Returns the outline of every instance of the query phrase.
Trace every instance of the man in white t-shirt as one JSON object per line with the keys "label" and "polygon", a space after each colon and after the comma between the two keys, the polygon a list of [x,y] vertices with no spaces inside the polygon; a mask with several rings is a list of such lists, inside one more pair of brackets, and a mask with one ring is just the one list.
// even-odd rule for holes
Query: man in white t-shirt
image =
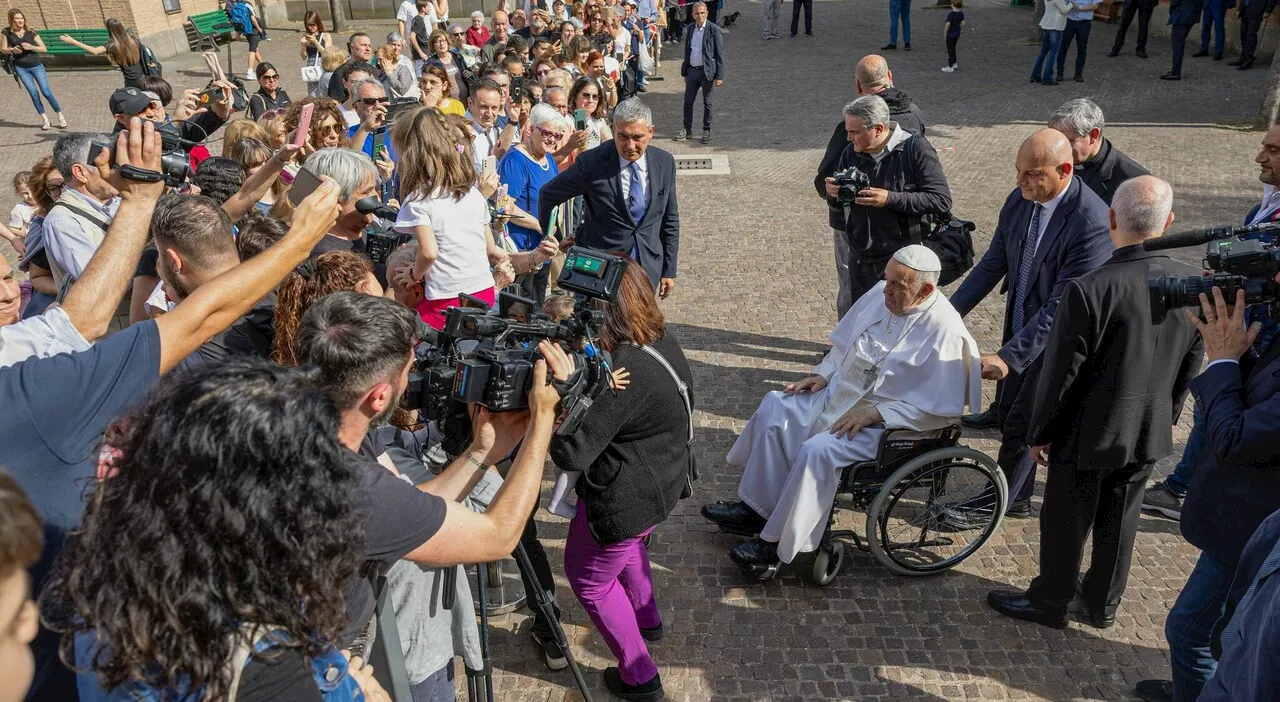
{"label": "man in white t-shirt", "polygon": [[415,0],[404,0],[398,7],[396,15],[398,30],[401,35],[407,37],[412,25],[413,19],[418,13]]}

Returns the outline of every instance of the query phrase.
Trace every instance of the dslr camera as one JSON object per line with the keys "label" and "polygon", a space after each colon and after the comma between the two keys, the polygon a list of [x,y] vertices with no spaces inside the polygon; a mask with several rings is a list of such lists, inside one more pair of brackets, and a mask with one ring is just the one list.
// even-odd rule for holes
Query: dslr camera
{"label": "dslr camera", "polygon": [[1153,319],[1160,320],[1171,309],[1199,306],[1199,294],[1211,295],[1212,287],[1219,287],[1228,303],[1235,299],[1238,290],[1244,290],[1246,305],[1267,304],[1273,314],[1280,305],[1280,287],[1274,280],[1280,269],[1280,246],[1253,239],[1239,239],[1242,235],[1267,231],[1280,232],[1280,222],[1270,222],[1244,227],[1227,227],[1157,238],[1144,243],[1145,250],[1160,250],[1208,243],[1202,264],[1205,269],[1213,272],[1204,276],[1170,277],[1153,271],[1149,279],[1149,290]]}
{"label": "dslr camera", "polygon": [[[156,133],[161,137],[162,143],[161,170],[164,176],[166,186],[176,188],[184,184],[192,173],[189,152],[199,143],[183,139],[176,124],[172,123],[162,123],[151,121]],[[106,141],[92,140],[87,160],[89,164],[93,164],[102,150],[107,151],[109,164],[115,169],[114,137]]]}
{"label": "dslr camera", "polygon": [[844,170],[834,173],[833,177],[838,188],[837,199],[845,203],[852,203],[856,199],[858,192],[872,186],[870,176],[854,166],[850,166]]}
{"label": "dslr camera", "polygon": [[558,323],[548,319],[534,301],[505,292],[500,293],[496,311],[477,300],[463,299],[469,305],[447,309],[445,328],[440,331],[419,327],[426,353],[420,354],[410,374],[410,383],[401,404],[407,409],[421,409],[426,419],[436,421],[447,453],[458,456],[470,439],[469,403],[481,404],[496,413],[527,408],[538,344],[543,338],[561,344],[573,360],[574,370],[569,380],[554,381],[562,398],[563,420],[556,433],[566,435],[575,432],[595,398],[609,388],[610,366],[596,343],[605,318],[598,304],[615,301],[627,262],[624,258],[581,247],[570,248],[557,285],[573,293],[578,302],[572,318]]}

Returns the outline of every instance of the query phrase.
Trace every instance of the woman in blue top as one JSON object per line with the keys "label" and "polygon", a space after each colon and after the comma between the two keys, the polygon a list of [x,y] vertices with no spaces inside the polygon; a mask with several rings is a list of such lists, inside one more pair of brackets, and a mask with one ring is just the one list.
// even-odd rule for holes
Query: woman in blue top
{"label": "woman in blue top", "polygon": [[81,700],[222,700],[234,694],[237,700],[362,700],[360,689],[335,645],[348,623],[346,593],[358,574],[364,530],[351,495],[356,485],[337,440],[338,412],[316,385],[314,373],[243,356],[164,379],[145,405],[110,428],[99,453],[98,482],[87,501],[82,529],[61,554],[44,592],[45,612],[52,626],[62,632],[61,657],[77,664]]}
{"label": "woman in blue top", "polygon": [[[572,130],[572,122],[548,104],[538,104],[531,110],[528,120],[530,127],[527,135],[522,142],[509,149],[498,166],[499,177],[519,211],[508,223],[508,235],[520,251],[530,251],[537,248],[544,235],[537,219],[540,189],[559,173],[553,153]],[[517,280],[526,296],[542,302],[546,292],[550,268],[540,265],[536,270],[520,276]]]}

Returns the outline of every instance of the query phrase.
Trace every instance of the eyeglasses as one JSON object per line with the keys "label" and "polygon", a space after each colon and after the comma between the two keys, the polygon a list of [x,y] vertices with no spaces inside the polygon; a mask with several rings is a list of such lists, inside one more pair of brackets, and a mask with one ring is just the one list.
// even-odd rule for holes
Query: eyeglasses
{"label": "eyeglasses", "polygon": [[551,140],[558,141],[564,138],[564,133],[546,129],[541,127],[537,128],[544,140],[553,141]]}
{"label": "eyeglasses", "polygon": [[581,98],[585,98],[594,101],[599,101],[600,97],[598,94],[588,93],[580,93],[579,96]]}
{"label": "eyeglasses", "polygon": [[359,101],[365,105],[371,107],[381,103],[382,104],[387,104],[391,101],[386,97],[372,97],[368,98],[360,98]]}
{"label": "eyeglasses", "polygon": [[455,37],[465,37],[465,33],[461,32],[453,32],[455,33],[450,33],[450,36]]}
{"label": "eyeglasses", "polygon": [[64,188],[64,182],[50,182],[45,184],[45,191],[48,193],[61,192]]}

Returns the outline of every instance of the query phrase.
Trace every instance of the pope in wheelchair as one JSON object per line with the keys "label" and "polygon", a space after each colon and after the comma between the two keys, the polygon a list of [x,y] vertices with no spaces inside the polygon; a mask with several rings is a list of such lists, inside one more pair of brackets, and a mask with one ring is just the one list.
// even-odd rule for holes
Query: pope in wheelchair
{"label": "pope in wheelchair", "polygon": [[727,455],[727,463],[743,470],[738,492],[741,501],[706,504],[701,513],[730,533],[759,534],[731,549],[730,558],[743,569],[793,561],[799,553],[816,551],[823,539],[844,466],[875,458],[885,429],[940,430],[955,424],[966,406],[977,412],[981,403],[980,353],[958,313],[936,287],[941,265],[937,255],[922,245],[909,245],[896,252],[886,268],[886,279],[861,297],[839,322],[829,337],[833,347],[806,378],[767,395]]}

